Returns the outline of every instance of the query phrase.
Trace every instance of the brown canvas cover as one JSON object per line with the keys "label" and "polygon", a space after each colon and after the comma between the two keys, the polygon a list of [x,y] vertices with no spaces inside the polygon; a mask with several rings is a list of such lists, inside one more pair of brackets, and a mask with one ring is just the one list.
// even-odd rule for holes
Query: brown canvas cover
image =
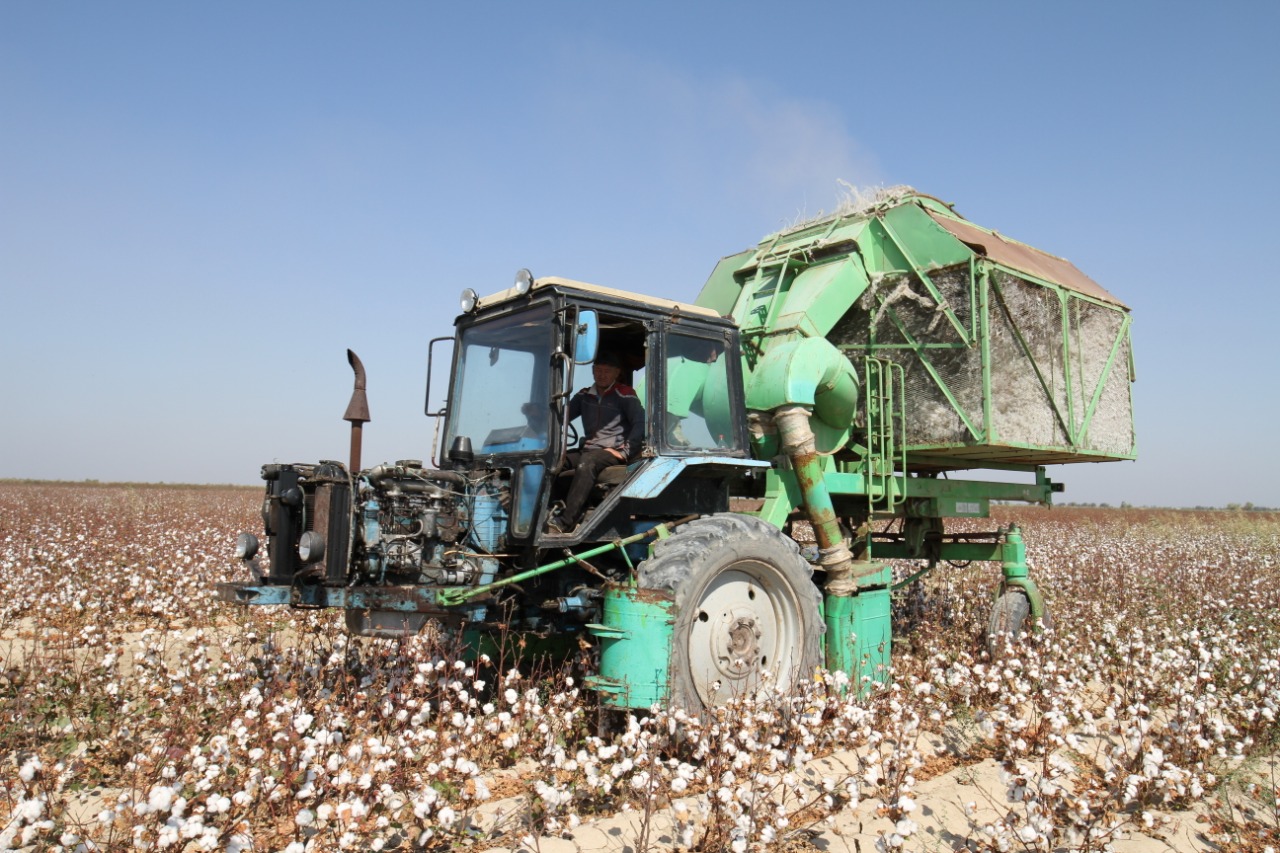
{"label": "brown canvas cover", "polygon": [[1021,243],[1007,239],[996,233],[984,230],[967,222],[928,211],[934,220],[958,239],[992,260],[1012,268],[1054,283],[1095,299],[1127,309],[1126,305],[1108,292],[1068,261]]}

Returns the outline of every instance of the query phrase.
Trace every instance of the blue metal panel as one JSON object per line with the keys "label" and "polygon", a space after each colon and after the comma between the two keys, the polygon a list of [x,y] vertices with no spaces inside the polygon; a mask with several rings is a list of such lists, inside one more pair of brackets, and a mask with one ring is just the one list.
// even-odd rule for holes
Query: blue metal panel
{"label": "blue metal panel", "polygon": [[520,532],[527,531],[532,524],[539,494],[545,473],[545,469],[542,463],[531,463],[522,467],[520,474],[518,498],[514,514],[513,528]]}
{"label": "blue metal panel", "polygon": [[489,552],[497,551],[500,537],[505,532],[506,514],[502,509],[497,496],[486,493],[481,493],[468,496],[473,516],[470,540],[475,546]]}
{"label": "blue metal panel", "polygon": [[642,499],[650,499],[659,496],[687,467],[712,465],[732,469],[759,468],[766,469],[772,466],[768,461],[719,456],[705,457],[664,457],[654,458],[646,461],[639,472],[631,478],[622,492],[622,497]]}

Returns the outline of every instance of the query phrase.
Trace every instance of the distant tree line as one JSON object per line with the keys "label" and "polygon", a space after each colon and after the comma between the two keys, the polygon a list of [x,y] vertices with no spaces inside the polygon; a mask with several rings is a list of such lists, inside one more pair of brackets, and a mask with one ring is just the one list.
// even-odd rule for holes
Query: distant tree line
{"label": "distant tree line", "polygon": [[[1190,508],[1199,511],[1259,512],[1280,512],[1280,508],[1257,505],[1251,502],[1243,503],[1228,503],[1223,507],[1199,505]],[[1059,506],[1090,508],[1115,508],[1112,504],[1104,502],[1054,502]],[[1182,507],[1145,506],[1149,509],[1185,509]],[[1123,509],[1135,508],[1133,504],[1123,501],[1118,508]]]}

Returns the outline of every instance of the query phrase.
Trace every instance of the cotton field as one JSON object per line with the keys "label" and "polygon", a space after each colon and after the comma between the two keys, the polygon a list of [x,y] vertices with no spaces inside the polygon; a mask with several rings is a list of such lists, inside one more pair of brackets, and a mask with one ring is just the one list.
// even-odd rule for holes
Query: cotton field
{"label": "cotton field", "polygon": [[989,654],[985,628],[998,565],[944,566],[896,595],[894,668],[890,682],[859,695],[839,673],[820,673],[794,695],[760,695],[702,720],[668,708],[611,720],[580,685],[583,662],[531,667],[514,660],[467,660],[444,634],[400,642],[346,637],[340,613],[225,606],[211,594],[218,581],[243,579],[230,551],[237,532],[261,528],[257,489],[0,484],[0,849],[285,851],[506,849],[551,850],[1273,850],[1280,838],[1280,769],[1275,767],[1280,701],[1280,516],[1265,513],[1001,508],[992,523],[1021,523],[1033,572],[1050,605],[1051,626]]}

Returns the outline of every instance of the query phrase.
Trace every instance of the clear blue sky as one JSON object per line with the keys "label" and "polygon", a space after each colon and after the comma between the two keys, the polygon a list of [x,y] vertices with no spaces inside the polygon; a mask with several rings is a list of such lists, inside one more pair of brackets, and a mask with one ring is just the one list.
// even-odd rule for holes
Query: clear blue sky
{"label": "clear blue sky", "polygon": [[1055,468],[1070,500],[1196,505],[1244,501],[1280,506],[1276,258],[1280,3],[474,3],[77,3],[0,1],[0,400],[0,477],[254,483],[261,462],[346,458],[347,346],[365,360],[373,422],[366,427],[365,461],[430,456],[433,423],[421,415],[427,339],[449,333],[460,289],[500,290],[518,268],[690,300],[718,260],[779,227],[836,205],[839,179],[860,185],[905,183],[954,203],[968,218],[1069,259],[1134,308],[1139,462]]}

